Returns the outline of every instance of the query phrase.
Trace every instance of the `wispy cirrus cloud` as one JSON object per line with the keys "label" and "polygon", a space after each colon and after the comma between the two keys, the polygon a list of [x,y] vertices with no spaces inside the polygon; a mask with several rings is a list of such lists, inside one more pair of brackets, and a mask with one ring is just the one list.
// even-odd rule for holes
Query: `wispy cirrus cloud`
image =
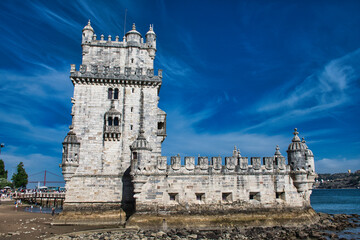
{"label": "wispy cirrus cloud", "polygon": [[172,156],[178,153],[183,156],[196,156],[199,154],[207,156],[231,156],[234,145],[235,145],[239,148],[244,156],[271,156],[275,151],[276,145],[280,145],[281,149],[285,149],[291,140],[292,136],[286,137],[279,135],[275,135],[269,136],[265,134],[250,134],[240,131],[236,131],[220,133],[215,134],[205,129],[200,129],[198,125],[201,121],[206,121],[217,112],[217,108],[205,108],[201,111],[196,113],[188,113],[186,110],[179,108],[168,111],[168,119],[167,130],[168,136],[163,145],[163,151],[164,155]]}
{"label": "wispy cirrus cloud", "polygon": [[251,111],[260,114],[270,114],[273,116],[258,124],[250,127],[246,130],[252,130],[275,124],[282,125],[291,122],[292,124],[299,123],[313,119],[318,119],[328,114],[328,111],[344,105],[350,105],[355,103],[352,100],[355,92],[353,91],[360,76],[360,49],[357,50],[342,57],[331,61],[323,67],[323,69],[307,77],[303,82],[297,83],[293,89],[288,88],[272,92],[266,97],[256,103]]}

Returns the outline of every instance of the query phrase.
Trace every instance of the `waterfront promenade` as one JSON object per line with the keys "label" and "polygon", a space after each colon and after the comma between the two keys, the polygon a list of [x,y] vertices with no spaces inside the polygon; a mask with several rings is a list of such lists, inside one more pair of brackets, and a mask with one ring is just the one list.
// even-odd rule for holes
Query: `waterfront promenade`
{"label": "waterfront promenade", "polygon": [[20,239],[45,239],[55,235],[63,234],[73,232],[95,229],[99,227],[93,226],[51,226],[50,223],[53,219],[53,216],[51,214],[32,212],[26,212],[25,208],[31,206],[25,204],[19,205],[17,209],[14,205],[14,201],[9,199],[7,200],[2,199],[0,206],[0,239],[7,239],[11,240]]}

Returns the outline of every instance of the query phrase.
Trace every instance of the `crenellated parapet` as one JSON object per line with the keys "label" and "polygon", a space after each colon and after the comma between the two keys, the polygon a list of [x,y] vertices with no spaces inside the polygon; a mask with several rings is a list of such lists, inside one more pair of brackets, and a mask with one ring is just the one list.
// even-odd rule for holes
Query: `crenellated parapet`
{"label": "crenellated parapet", "polygon": [[160,68],[158,71],[158,76],[154,75],[154,69],[145,68],[125,67],[112,67],[104,65],[88,65],[84,64],[80,65],[79,69],[76,69],[75,64],[71,64],[70,77],[73,83],[84,84],[118,84],[141,85],[145,85],[156,86],[161,85],[162,81],[162,71]]}
{"label": "crenellated parapet", "polygon": [[70,76],[73,84],[119,84],[134,85],[157,86],[161,85],[162,79],[162,70],[158,70],[158,76],[154,75],[154,63],[156,48],[156,35],[151,24],[145,36],[145,41],[137,30],[134,23],[131,30],[126,33],[122,40],[117,36],[114,38],[109,34],[106,38],[103,34],[98,38],[89,20],[88,24],[83,28],[82,41],[82,63],[77,71],[76,65],[71,65]]}
{"label": "crenellated parapet", "polygon": [[237,158],[233,157],[227,157],[223,158],[219,156],[210,158],[203,156],[195,157],[187,156],[183,158],[179,155],[170,157],[170,164],[168,164],[168,158],[165,156],[161,156],[157,157],[157,164],[152,173],[165,174],[214,174],[218,173],[225,174],[259,174],[263,173],[267,174],[274,173],[290,173],[290,166],[286,164],[286,159],[282,156],[262,157],[264,158],[256,157],[241,157]]}
{"label": "crenellated parapet", "polygon": [[[99,39],[91,26],[90,19],[88,23],[84,28],[83,33],[82,45],[87,45],[93,47],[100,47],[121,48],[125,48],[132,47],[139,48],[151,51],[154,50],[156,51],[156,35],[153,29],[153,25],[150,25],[149,31],[145,35],[146,39],[144,40],[142,36],[136,29],[135,23],[132,25],[132,29],[125,34],[121,42],[119,36],[115,36],[115,39],[109,34],[106,38],[102,33]],[[154,52],[152,57],[155,56]]]}

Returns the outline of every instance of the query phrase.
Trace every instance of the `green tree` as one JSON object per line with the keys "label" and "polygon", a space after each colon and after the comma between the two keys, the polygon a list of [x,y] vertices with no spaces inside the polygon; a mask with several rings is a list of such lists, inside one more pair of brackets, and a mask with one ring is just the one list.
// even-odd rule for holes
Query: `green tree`
{"label": "green tree", "polygon": [[24,166],[23,162],[20,162],[17,167],[17,172],[12,176],[12,180],[15,187],[16,188],[17,188],[21,187],[26,188],[26,186],[28,182],[28,176],[24,168]]}
{"label": "green tree", "polygon": [[12,187],[13,187],[13,184],[11,182],[7,181],[8,180],[4,178],[0,178],[0,189],[2,189],[7,186]]}
{"label": "green tree", "polygon": [[0,160],[0,178],[4,178],[7,179],[8,173],[8,171],[5,171],[5,165],[3,160],[1,158]]}

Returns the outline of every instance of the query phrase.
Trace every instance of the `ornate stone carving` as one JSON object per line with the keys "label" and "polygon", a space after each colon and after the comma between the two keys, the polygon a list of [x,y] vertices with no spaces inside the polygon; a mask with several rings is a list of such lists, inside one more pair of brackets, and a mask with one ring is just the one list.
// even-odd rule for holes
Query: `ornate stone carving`
{"label": "ornate stone carving", "polygon": [[125,76],[130,76],[131,74],[131,68],[129,67],[125,67]]}
{"label": "ornate stone carving", "polygon": [[167,157],[165,156],[159,156],[157,159],[157,166],[159,170],[166,170],[167,166]]}
{"label": "ornate stone carving", "polygon": [[269,170],[273,169],[273,165],[274,159],[273,157],[264,157],[263,160],[264,164],[266,169]]}
{"label": "ornate stone carving", "polygon": [[240,157],[239,159],[240,167],[243,171],[244,170],[248,169],[248,158],[246,157]]}
{"label": "ornate stone carving", "polygon": [[80,70],[79,70],[81,74],[82,74],[86,73],[87,69],[87,65],[81,64],[80,66]]}
{"label": "ornate stone carving", "polygon": [[198,165],[199,165],[201,170],[203,170],[208,169],[209,165],[208,157],[198,157]]}
{"label": "ornate stone carving", "polygon": [[114,67],[114,75],[116,76],[120,75],[120,67]]}
{"label": "ornate stone carving", "polygon": [[211,158],[213,167],[215,170],[220,170],[222,166],[222,158],[220,157],[213,157]]}
{"label": "ornate stone carving", "polygon": [[171,165],[173,170],[179,170],[181,166],[181,159],[179,155],[177,156],[172,156],[171,159]]}
{"label": "ornate stone carving", "polygon": [[259,157],[251,157],[251,163],[254,170],[259,170],[261,167],[261,158]]}
{"label": "ornate stone carving", "polygon": [[105,75],[107,75],[109,72],[109,66],[104,66],[103,73]]}
{"label": "ornate stone carving", "polygon": [[91,73],[93,74],[97,74],[98,72],[98,66],[96,65],[91,65]]}
{"label": "ornate stone carving", "polygon": [[195,167],[195,157],[186,157],[184,158],[185,164],[185,166],[187,170],[193,170]]}
{"label": "ornate stone carving", "polygon": [[226,157],[225,160],[226,168],[230,170],[236,169],[235,168],[236,162],[236,158],[232,157]]}

